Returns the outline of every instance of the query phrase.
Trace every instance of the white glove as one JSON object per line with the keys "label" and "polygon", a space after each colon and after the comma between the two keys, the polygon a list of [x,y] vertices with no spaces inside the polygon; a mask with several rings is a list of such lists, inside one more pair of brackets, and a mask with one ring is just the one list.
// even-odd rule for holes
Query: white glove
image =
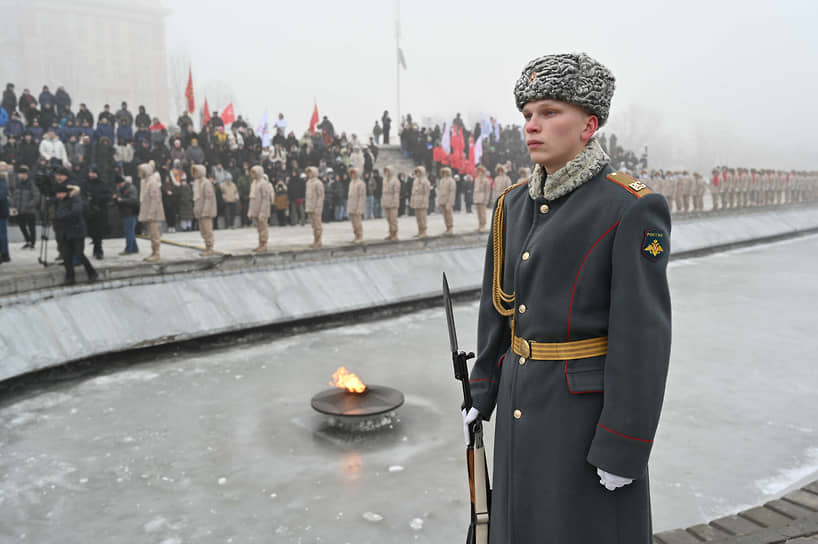
{"label": "white glove", "polygon": [[468,446],[470,441],[469,438],[469,431],[468,427],[470,423],[474,422],[480,415],[479,411],[474,407],[472,407],[467,414],[464,408],[462,411],[461,410],[464,420],[464,436],[466,445]]}
{"label": "white glove", "polygon": [[600,477],[600,484],[610,491],[613,491],[618,488],[630,484],[635,480],[623,477],[612,474],[598,468],[597,473]]}

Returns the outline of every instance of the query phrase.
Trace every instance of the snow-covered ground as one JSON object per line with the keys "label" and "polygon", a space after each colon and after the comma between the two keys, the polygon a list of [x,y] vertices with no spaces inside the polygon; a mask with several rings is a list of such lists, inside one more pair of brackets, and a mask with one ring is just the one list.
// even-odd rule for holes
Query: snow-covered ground
{"label": "snow-covered ground", "polygon": [[[459,408],[460,388],[453,378],[443,310],[433,309],[378,322],[352,323],[348,326],[259,343],[242,343],[202,354],[168,354],[157,361],[79,382],[55,385],[46,392],[0,405],[0,542],[75,543],[100,542],[213,543],[217,542],[368,543],[399,542],[444,543],[463,541],[468,509]],[[818,236],[670,264],[674,314],[674,342],[666,404],[651,463],[654,521],[656,531],[694,524],[763,502],[806,480],[818,478],[818,376],[814,364],[818,341],[813,303],[818,299]],[[380,431],[347,434],[310,409],[310,397],[327,387],[334,369],[343,364],[366,382],[396,387],[405,393],[406,403]],[[455,306],[461,348],[475,347],[475,302]]]}

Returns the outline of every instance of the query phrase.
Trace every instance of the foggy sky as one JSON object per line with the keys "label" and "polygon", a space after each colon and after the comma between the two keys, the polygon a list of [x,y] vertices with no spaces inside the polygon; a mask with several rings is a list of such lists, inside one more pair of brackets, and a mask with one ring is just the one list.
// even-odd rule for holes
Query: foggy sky
{"label": "foggy sky", "polygon": [[[715,164],[755,167],[818,169],[818,140],[813,136],[818,115],[818,32],[818,1],[707,1],[665,2],[628,0],[571,2],[471,0],[465,1],[402,0],[401,5],[401,45],[409,69],[401,71],[401,112],[420,120],[448,121],[459,111],[471,125],[483,115],[495,115],[501,124],[522,123],[511,92],[522,67],[531,59],[545,53],[584,51],[610,68],[618,80],[606,133],[615,132],[626,147],[636,150],[649,145],[651,167],[708,169]],[[273,115],[281,111],[299,136],[307,126],[315,98],[321,115],[327,115],[338,129],[367,136],[385,108],[396,118],[395,0],[366,0],[297,2],[233,0],[228,9],[215,0],[164,0],[171,12],[166,21],[169,55],[190,58],[199,107],[208,82],[225,81],[233,90],[238,112],[257,123],[266,108]],[[211,109],[225,107],[211,100]]]}

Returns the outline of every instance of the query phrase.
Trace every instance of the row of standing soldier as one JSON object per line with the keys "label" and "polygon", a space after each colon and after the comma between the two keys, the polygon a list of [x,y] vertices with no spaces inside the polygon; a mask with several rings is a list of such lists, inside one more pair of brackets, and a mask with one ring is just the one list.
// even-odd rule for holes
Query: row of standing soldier
{"label": "row of standing soldier", "polygon": [[793,171],[789,172],[762,169],[730,168],[726,167],[714,168],[709,180],[697,172],[690,173],[686,170],[679,171],[643,170],[638,178],[656,192],[664,195],[672,209],[677,212],[704,211],[704,194],[710,193],[713,205],[712,210],[774,205],[815,200],[818,195],[818,172]]}

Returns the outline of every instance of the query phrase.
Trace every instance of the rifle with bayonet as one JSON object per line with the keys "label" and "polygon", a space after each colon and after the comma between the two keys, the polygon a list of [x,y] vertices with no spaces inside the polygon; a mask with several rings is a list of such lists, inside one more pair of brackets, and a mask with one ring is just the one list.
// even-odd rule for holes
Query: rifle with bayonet
{"label": "rifle with bayonet", "polygon": [[[482,422],[479,417],[468,425],[468,442],[466,451],[467,465],[470,493],[471,515],[466,544],[487,544],[489,540],[489,515],[491,491],[489,484],[488,471],[483,438]],[[443,293],[455,378],[461,382],[463,393],[463,408],[467,413],[472,407],[472,401],[469,383],[467,361],[474,357],[474,353],[466,353],[458,349],[457,339],[450,293],[447,279],[444,272],[443,277]]]}

